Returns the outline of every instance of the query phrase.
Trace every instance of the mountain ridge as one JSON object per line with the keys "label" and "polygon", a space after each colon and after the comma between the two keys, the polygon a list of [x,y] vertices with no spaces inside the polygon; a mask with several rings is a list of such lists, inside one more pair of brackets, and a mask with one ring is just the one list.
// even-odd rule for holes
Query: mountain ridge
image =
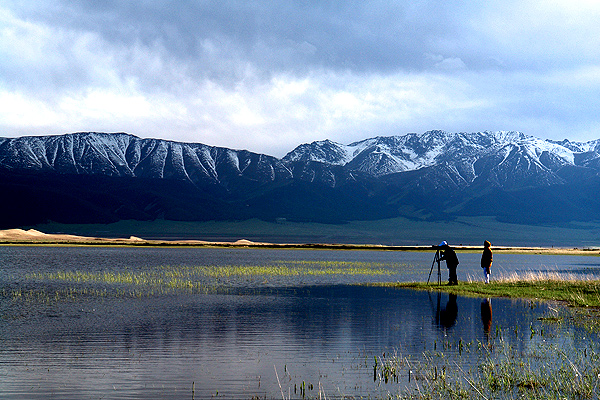
{"label": "mountain ridge", "polygon": [[[281,158],[243,150],[158,139],[145,139],[126,133],[84,132],[53,136],[25,136],[18,138],[0,138],[0,186],[9,196],[0,202],[2,208],[16,210],[0,218],[0,226],[11,227],[51,220],[87,221],[112,221],[126,218],[195,220],[260,218],[326,222],[342,222],[355,219],[375,219],[395,217],[446,219],[461,215],[491,215],[533,222],[549,220],[544,210],[567,210],[554,218],[584,220],[597,211],[597,202],[592,195],[600,178],[600,139],[584,142],[542,140],[516,131],[455,133],[434,130],[395,136],[377,136],[345,145],[327,139],[299,145]],[[547,206],[541,193],[553,200]],[[66,210],[60,203],[70,204]]]}
{"label": "mountain ridge", "polygon": [[[299,145],[280,159],[268,155],[196,143],[181,142],[159,139],[145,139],[126,133],[108,133],[84,132],[52,136],[25,136],[17,138],[0,138],[0,167],[12,169],[50,170],[67,173],[98,173],[111,176],[128,176],[187,179],[193,182],[200,174],[218,180],[217,167],[231,168],[242,176],[250,165],[265,172],[264,179],[273,180],[277,174],[284,178],[293,178],[289,165],[298,162],[307,163],[314,162],[332,166],[341,166],[377,177],[399,172],[410,171],[441,164],[492,156],[497,159],[502,158],[500,165],[515,152],[520,152],[532,162],[542,169],[556,169],[548,163],[555,162],[559,166],[567,165],[596,167],[600,159],[600,140],[581,142],[543,140],[514,131],[463,133],[451,133],[433,130],[420,134],[409,134],[398,136],[379,136],[345,145],[327,139]],[[190,173],[186,167],[196,171]]]}

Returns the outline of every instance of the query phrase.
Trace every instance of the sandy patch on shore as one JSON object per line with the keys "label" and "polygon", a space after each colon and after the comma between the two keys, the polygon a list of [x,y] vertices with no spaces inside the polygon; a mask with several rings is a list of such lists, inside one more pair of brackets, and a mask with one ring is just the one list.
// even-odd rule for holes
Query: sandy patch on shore
{"label": "sandy patch on shore", "polygon": [[110,241],[125,242],[145,242],[145,240],[131,235],[128,239],[123,238],[111,239],[95,237],[90,237],[67,234],[48,234],[32,229],[27,230],[19,229],[8,229],[6,230],[0,230],[0,242],[28,243],[33,242],[49,243],[53,242],[76,243],[84,243]]}
{"label": "sandy patch on shore", "polygon": [[[359,244],[338,244],[316,243],[296,244],[255,242],[245,239],[241,239],[231,242],[213,242],[198,240],[148,240],[134,236],[127,238],[109,238],[80,236],[68,234],[48,234],[32,229],[27,230],[19,229],[0,230],[0,244],[25,244],[98,245],[185,246],[258,247],[283,248],[312,248],[316,249],[365,250],[427,251],[435,251],[431,246],[394,246]],[[573,248],[527,247],[512,247],[493,246],[492,251],[500,253],[551,254],[556,255],[589,255],[596,256],[600,255],[600,248],[587,248],[583,249]],[[483,246],[454,246],[458,252],[482,252]]]}
{"label": "sandy patch on shore", "polygon": [[5,241],[47,241],[51,240],[68,241],[90,240],[95,238],[90,238],[65,234],[48,234],[32,229],[26,231],[22,229],[9,229],[7,230],[0,230],[0,240]]}

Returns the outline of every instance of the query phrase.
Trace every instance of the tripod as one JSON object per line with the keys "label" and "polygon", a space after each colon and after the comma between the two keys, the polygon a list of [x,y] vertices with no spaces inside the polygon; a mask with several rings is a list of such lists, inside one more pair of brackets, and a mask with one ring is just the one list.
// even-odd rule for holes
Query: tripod
{"label": "tripod", "polygon": [[440,250],[438,249],[435,254],[434,257],[429,275],[428,279],[427,284],[429,284],[432,272],[435,264],[437,263],[437,267],[438,285],[441,285],[441,279],[440,260],[441,262]]}

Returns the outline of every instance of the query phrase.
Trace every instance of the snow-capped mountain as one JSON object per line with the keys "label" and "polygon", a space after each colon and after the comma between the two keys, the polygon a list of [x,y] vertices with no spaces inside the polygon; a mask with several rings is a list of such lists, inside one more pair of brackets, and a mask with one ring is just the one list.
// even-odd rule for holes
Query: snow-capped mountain
{"label": "snow-capped mountain", "polygon": [[423,134],[408,134],[403,136],[377,137],[345,145],[326,140],[301,145],[285,156],[283,160],[286,164],[311,161],[329,165],[344,166],[347,170],[359,172],[375,177],[439,166],[451,166],[461,171],[462,178],[468,182],[473,182],[479,175],[485,175],[495,184],[501,186],[509,183],[511,174],[538,175],[544,184],[561,183],[561,178],[555,174],[564,166],[572,166],[598,168],[600,141],[581,143],[565,141],[559,142],[543,140],[516,132],[448,133],[441,131],[430,131]]}
{"label": "snow-capped mountain", "polygon": [[153,139],[141,139],[135,136],[123,133],[77,133],[58,136],[24,137],[12,139],[0,139],[0,167],[9,170],[23,170],[83,175],[100,175],[116,177],[137,177],[141,178],[187,180],[195,183],[208,182],[223,184],[229,176],[244,176],[262,183],[291,177],[291,173],[280,160],[270,156],[226,148],[212,147],[202,144],[177,142]]}
{"label": "snow-capped mountain", "polygon": [[0,138],[0,189],[4,194],[0,207],[17,211],[0,216],[0,225],[19,225],[50,220],[82,222],[161,218],[190,220],[207,219],[280,218],[332,222],[400,216],[441,218],[474,214],[537,220],[548,216],[584,220],[600,211],[596,193],[600,186],[600,140],[581,142],[543,140],[517,132],[450,133],[441,131],[430,131],[425,133],[371,138],[348,144],[326,140],[300,145],[281,159],[248,151],[154,139],[144,139],[124,133],[79,133],[56,136]]}
{"label": "snow-capped mountain", "polygon": [[[439,166],[449,166],[458,169],[464,181],[471,182],[482,174],[487,176],[492,182],[501,186],[507,183],[509,174],[531,174],[543,177],[543,183],[560,183],[561,178],[554,174],[565,166],[598,168],[600,140],[584,143],[565,141],[560,142],[543,140],[515,132],[448,133],[441,131],[431,131],[421,134],[372,138],[346,145],[327,140],[300,145],[280,160],[274,157],[245,151],[209,146],[197,143],[182,143],[164,140],[146,139],[123,133],[83,133],[40,137],[0,138],[0,168],[73,174],[88,174],[112,176],[186,180],[196,183],[210,181],[217,184],[231,176],[244,176],[262,183],[308,176],[307,170],[339,167],[336,173],[361,173],[368,176],[375,177]],[[298,165],[302,166],[302,172],[298,177],[293,171],[298,171]],[[320,174],[310,174],[314,178]]]}

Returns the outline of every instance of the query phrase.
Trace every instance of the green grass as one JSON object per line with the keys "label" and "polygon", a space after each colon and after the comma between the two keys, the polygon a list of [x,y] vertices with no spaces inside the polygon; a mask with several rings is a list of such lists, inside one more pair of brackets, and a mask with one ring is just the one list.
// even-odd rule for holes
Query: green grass
{"label": "green grass", "polygon": [[420,282],[400,283],[388,284],[392,286],[420,290],[436,290],[463,296],[480,297],[502,297],[541,300],[561,301],[572,307],[600,307],[600,280],[581,280],[571,277],[551,273],[541,274],[528,273],[523,275],[513,274],[512,276],[493,280],[488,284],[473,281],[461,282],[454,286],[431,284]]}
{"label": "green grass", "polygon": [[317,276],[354,275],[368,275],[372,276],[393,274],[400,264],[390,264],[363,262],[326,261],[277,261],[270,265],[184,266],[165,266],[136,270],[125,269],[117,271],[92,271],[70,270],[51,272],[29,273],[24,276],[23,283],[40,283],[38,290],[18,288],[0,293],[15,300],[40,301],[48,302],[53,300],[72,299],[82,296],[107,297],[105,296],[144,297],[176,292],[199,293],[211,293],[220,292],[232,286],[241,284],[253,286],[266,284],[271,279]]}
{"label": "green grass", "polygon": [[166,266],[138,271],[125,270],[121,272],[107,271],[98,272],[82,271],[60,271],[49,273],[34,273],[26,275],[26,279],[65,281],[83,283],[91,283],[95,282],[136,285],[159,286],[163,285],[170,286],[178,286],[175,282],[182,281],[190,282],[203,277],[218,279],[232,277],[285,276],[289,277],[298,276],[342,275],[381,275],[390,274],[394,271],[379,263],[341,262],[320,262],[286,261],[276,265],[255,266],[251,265],[207,266]]}
{"label": "green grass", "polygon": [[[546,315],[531,323],[529,329],[520,329],[516,326],[497,327],[482,340],[476,340],[466,343],[461,339],[439,338],[420,354],[404,356],[397,352],[375,357],[372,367],[374,380],[389,389],[388,399],[494,399],[498,400],[519,399],[541,400],[546,399],[597,399],[600,392],[600,345],[597,339],[599,331],[598,316],[591,309],[551,307]],[[587,328],[582,330],[570,329],[573,323]]]}

